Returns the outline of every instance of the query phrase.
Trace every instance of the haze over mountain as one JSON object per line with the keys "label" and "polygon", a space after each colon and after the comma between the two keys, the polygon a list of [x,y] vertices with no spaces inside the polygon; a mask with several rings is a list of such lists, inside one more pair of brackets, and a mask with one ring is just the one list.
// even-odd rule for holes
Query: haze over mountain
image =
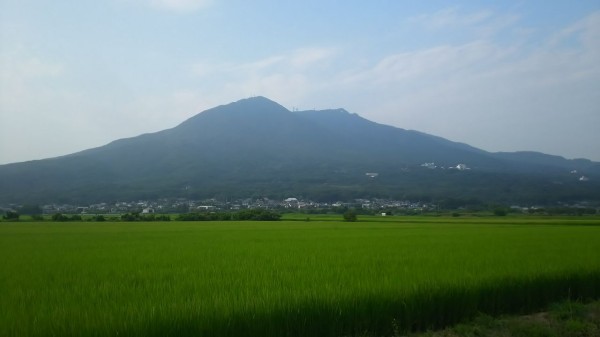
{"label": "haze over mountain", "polygon": [[204,111],[171,129],[115,141],[107,145],[61,157],[0,166],[0,202],[33,203],[68,202],[76,203],[173,197],[200,198],[268,197],[281,198],[292,196],[332,201],[376,197],[441,200],[449,198],[510,203],[517,202],[542,203],[562,201],[600,200],[600,164],[584,159],[572,160],[534,152],[493,153],[424,133],[374,123],[342,109],[315,111],[291,111],[265,97],[253,97]]}

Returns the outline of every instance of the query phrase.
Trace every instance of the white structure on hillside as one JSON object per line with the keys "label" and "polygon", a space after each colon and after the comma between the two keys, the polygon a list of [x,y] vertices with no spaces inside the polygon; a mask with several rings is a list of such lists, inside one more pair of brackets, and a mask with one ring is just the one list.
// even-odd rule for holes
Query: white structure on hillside
{"label": "white structure on hillside", "polygon": [[298,199],[296,198],[288,198],[284,200],[284,207],[289,208],[300,208],[300,203]]}

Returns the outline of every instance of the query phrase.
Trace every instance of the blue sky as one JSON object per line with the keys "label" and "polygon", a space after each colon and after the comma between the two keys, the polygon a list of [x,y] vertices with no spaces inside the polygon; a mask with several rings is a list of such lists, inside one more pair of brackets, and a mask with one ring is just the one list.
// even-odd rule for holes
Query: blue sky
{"label": "blue sky", "polygon": [[223,0],[98,0],[66,1],[0,0],[0,155],[0,164],[52,157],[103,145],[113,140],[173,127],[202,110],[254,95],[263,95],[289,108],[309,109],[344,108],[376,122],[422,131],[492,151],[533,150],[572,158],[586,157],[600,162],[600,1],[467,1],[451,3],[446,1],[254,1]]}

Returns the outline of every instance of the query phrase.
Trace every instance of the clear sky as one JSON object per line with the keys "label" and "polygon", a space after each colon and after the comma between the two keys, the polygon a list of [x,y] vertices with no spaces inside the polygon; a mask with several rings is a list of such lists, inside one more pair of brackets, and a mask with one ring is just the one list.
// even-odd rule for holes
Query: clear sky
{"label": "clear sky", "polygon": [[600,161],[600,1],[450,1],[264,0],[0,0],[0,164],[52,157],[103,145],[113,140],[171,128],[204,109],[261,94],[291,109],[342,108],[377,122],[425,132],[492,151],[532,150],[574,158],[582,157]]}

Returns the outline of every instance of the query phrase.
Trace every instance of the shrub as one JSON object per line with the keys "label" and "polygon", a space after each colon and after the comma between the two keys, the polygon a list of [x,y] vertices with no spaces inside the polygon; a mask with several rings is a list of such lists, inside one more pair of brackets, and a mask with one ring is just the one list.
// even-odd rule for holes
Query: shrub
{"label": "shrub", "polygon": [[357,217],[356,213],[352,210],[346,210],[348,211],[344,212],[343,217],[344,221],[349,222],[353,222],[357,221]]}
{"label": "shrub", "polygon": [[176,219],[176,220],[181,221],[205,221],[207,220],[204,214],[196,213],[182,213],[184,214],[179,214]]}
{"label": "shrub", "polygon": [[70,219],[66,216],[60,213],[56,213],[52,215],[51,220],[53,221],[57,221],[64,222],[69,220]]}
{"label": "shrub", "polygon": [[121,220],[124,221],[139,221],[140,219],[140,214],[138,213],[128,213],[121,215]]}
{"label": "shrub", "polygon": [[18,221],[20,216],[19,213],[18,213],[14,211],[7,211],[3,217],[4,220],[17,221]]}
{"label": "shrub", "polygon": [[248,220],[257,221],[276,221],[280,219],[280,214],[272,211],[261,209],[252,209],[250,210],[245,210],[235,213],[184,213],[177,216],[176,220],[181,221],[219,221],[240,220],[244,221]]}
{"label": "shrub", "polygon": [[275,221],[280,219],[280,215],[274,212],[262,209],[253,209],[249,210],[239,211],[235,216],[231,216],[236,218],[238,220],[244,220],[267,221]]}
{"label": "shrub", "polygon": [[505,216],[507,215],[507,211],[506,210],[501,208],[498,208],[493,211],[493,212],[495,216]]}

